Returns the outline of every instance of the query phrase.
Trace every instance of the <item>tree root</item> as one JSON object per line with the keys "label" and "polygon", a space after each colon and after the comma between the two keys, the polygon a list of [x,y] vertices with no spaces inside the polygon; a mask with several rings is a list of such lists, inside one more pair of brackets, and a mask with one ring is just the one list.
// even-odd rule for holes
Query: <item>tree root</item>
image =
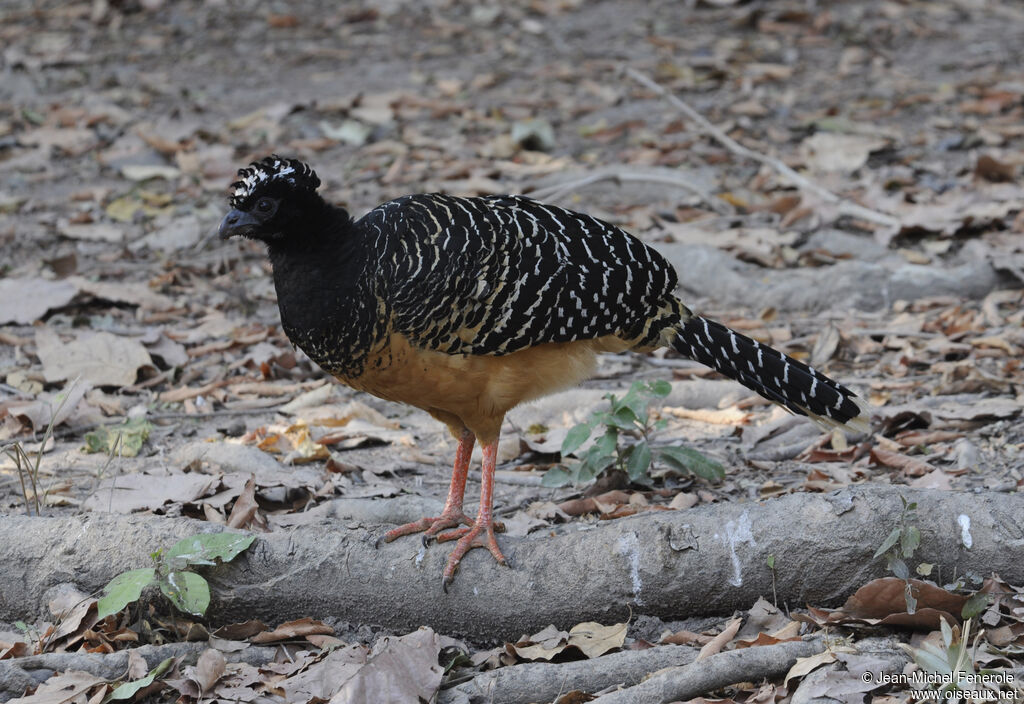
{"label": "tree root", "polygon": [[[53,653],[23,657],[11,660],[0,661],[0,701],[6,701],[8,696],[19,696],[27,689],[36,687],[56,672],[83,671],[108,680],[115,680],[125,675],[128,667],[128,650],[108,654],[86,653]],[[132,650],[135,654],[140,655],[151,670],[168,657],[182,657],[187,664],[194,664],[199,655],[210,646],[205,642],[170,643],[158,646],[144,645]],[[260,665],[274,660],[278,648],[250,646],[238,651],[223,653],[228,663],[243,662],[254,665]]]}
{"label": "tree root", "polygon": [[[216,624],[259,618],[270,623],[303,616],[328,617],[405,631],[427,624],[439,632],[492,640],[513,638],[553,624],[564,629],[588,619],[609,624],[639,613],[671,620],[697,615],[724,614],[749,607],[760,595],[772,593],[773,576],[780,604],[836,606],[868,580],[886,575],[885,562],[872,554],[901,519],[903,500],[917,503],[922,541],[912,561],[933,563],[938,582],[969,571],[981,574],[995,572],[1011,583],[1024,583],[1024,531],[1018,519],[1024,512],[1024,496],[994,492],[964,493],[864,485],[828,494],[794,494],[760,502],[711,504],[683,511],[651,511],[581,530],[576,522],[525,538],[498,537],[513,567],[500,567],[485,551],[473,551],[463,561],[447,596],[440,591],[439,578],[449,551],[443,544],[423,549],[418,540],[404,539],[373,549],[383,528],[367,529],[332,520],[259,535],[255,545],[230,564],[199,570],[212,582],[213,598],[207,619]],[[83,592],[96,592],[120,572],[150,565],[150,553],[188,535],[224,530],[221,526],[186,519],[92,514],[82,517],[52,518],[0,517],[0,545],[4,545],[5,569],[0,571],[0,621],[44,619],[50,590],[71,581]],[[766,563],[774,555],[774,574]]]}
{"label": "tree root", "polygon": [[738,682],[757,682],[765,678],[772,678],[785,675],[798,658],[811,656],[826,650],[823,638],[817,637],[804,641],[792,641],[719,653],[680,667],[674,667],[656,674],[639,684],[601,696],[593,701],[603,704],[627,704],[635,702],[664,703],[680,700],[687,700]]}
{"label": "tree root", "polygon": [[523,704],[552,701],[561,694],[574,690],[596,692],[618,684],[632,686],[639,683],[651,672],[692,662],[697,656],[697,650],[684,646],[667,645],[643,650],[631,650],[602,656],[598,659],[559,663],[529,663],[506,667],[478,674],[470,680],[439,692],[436,704],[475,704],[480,701],[492,704]]}

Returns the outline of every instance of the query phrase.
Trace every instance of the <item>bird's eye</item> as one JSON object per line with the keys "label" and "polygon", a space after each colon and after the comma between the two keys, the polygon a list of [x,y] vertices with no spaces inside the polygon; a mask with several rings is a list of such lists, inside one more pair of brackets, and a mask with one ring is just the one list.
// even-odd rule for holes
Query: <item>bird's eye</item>
{"label": "bird's eye", "polygon": [[264,198],[259,201],[256,206],[257,210],[265,213],[271,211],[273,207],[273,202],[269,199]]}

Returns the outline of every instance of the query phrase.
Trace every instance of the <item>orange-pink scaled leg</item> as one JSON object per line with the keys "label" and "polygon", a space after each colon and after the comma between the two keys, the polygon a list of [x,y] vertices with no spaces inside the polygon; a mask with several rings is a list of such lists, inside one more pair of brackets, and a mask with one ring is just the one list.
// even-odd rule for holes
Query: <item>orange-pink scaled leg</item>
{"label": "orange-pink scaled leg", "polygon": [[474,522],[463,512],[463,503],[468,469],[475,441],[475,437],[471,431],[464,429],[460,436],[455,458],[451,483],[447,499],[441,514],[436,517],[425,517],[417,521],[400,526],[389,531],[384,536],[384,542],[391,542],[399,537],[423,531],[424,545],[440,531],[449,528],[457,527],[463,524],[470,526]]}
{"label": "orange-pink scaled leg", "polygon": [[507,561],[498,546],[495,535],[495,525],[493,519],[493,497],[494,479],[498,442],[496,438],[492,443],[483,446],[483,451],[480,504],[476,521],[469,527],[460,527],[453,531],[437,535],[438,542],[458,539],[443,571],[442,586],[447,592],[447,587],[451,582],[461,560],[469,550],[479,547],[487,548],[500,565],[507,565]]}

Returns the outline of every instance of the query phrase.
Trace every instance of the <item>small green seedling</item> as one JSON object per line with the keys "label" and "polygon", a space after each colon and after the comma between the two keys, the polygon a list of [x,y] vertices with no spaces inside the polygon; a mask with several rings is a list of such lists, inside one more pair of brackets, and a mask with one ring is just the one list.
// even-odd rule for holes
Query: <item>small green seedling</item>
{"label": "small green seedling", "polygon": [[[901,495],[901,500],[903,504],[899,525],[895,526],[873,555],[876,559],[884,555],[887,561],[887,568],[900,579],[905,580],[905,599],[908,613],[912,614],[916,612],[917,599],[913,596],[910,580],[910,572],[905,560],[911,558],[920,544],[921,534],[916,522],[916,502],[909,503]],[[930,572],[931,564],[924,569]]]}
{"label": "small green seedling", "polygon": [[167,598],[181,611],[198,616],[204,615],[210,601],[210,590],[208,581],[188,568],[200,565],[215,565],[217,560],[228,562],[249,547],[255,540],[255,536],[227,533],[212,533],[198,535],[183,539],[167,550],[159,550],[151,554],[155,567],[132,570],[121,574],[108,583],[98,603],[98,615],[100,619],[120,611],[129,604],[138,600],[146,587],[155,583]]}
{"label": "small green seedling", "polygon": [[930,676],[931,687],[935,700],[954,703],[974,701],[997,701],[1014,699],[1013,680],[992,676],[1002,674],[1005,670],[976,669],[976,661],[987,662],[997,659],[982,640],[984,630],[979,630],[972,636],[972,619],[967,618],[961,627],[949,624],[945,618],[940,616],[941,642],[926,641],[918,648],[906,644],[900,645],[913,659],[922,672]]}
{"label": "small green seedling", "polygon": [[651,440],[653,434],[667,425],[664,420],[652,421],[649,410],[652,403],[667,396],[673,387],[667,381],[642,382],[636,381],[622,398],[610,393],[603,396],[610,402],[610,410],[594,412],[590,419],[570,429],[562,445],[561,451],[563,458],[574,453],[600,428],[605,428],[596,441],[578,456],[579,462],[569,467],[554,467],[545,474],[542,482],[547,486],[563,486],[570,483],[588,483],[608,469],[620,469],[628,475],[631,481],[649,483],[648,473],[653,462],[660,462],[678,471],[689,473],[711,480],[724,478],[724,470],[720,464],[691,448],[675,447],[652,447]]}
{"label": "small green seedling", "polygon": [[776,584],[775,557],[773,553],[766,556],[766,563],[772,574],[773,603],[776,607],[778,606]]}

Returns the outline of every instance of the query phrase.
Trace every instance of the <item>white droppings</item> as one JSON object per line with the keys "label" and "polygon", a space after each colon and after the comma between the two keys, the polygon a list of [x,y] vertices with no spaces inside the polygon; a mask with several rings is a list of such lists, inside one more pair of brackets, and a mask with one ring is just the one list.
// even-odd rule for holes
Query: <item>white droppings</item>
{"label": "white droppings", "polygon": [[426,546],[421,545],[421,546],[416,555],[415,562],[416,567],[420,567],[422,562],[425,557],[426,553]]}
{"label": "white droppings", "polygon": [[731,585],[738,587],[743,584],[741,562],[736,551],[736,546],[741,543],[747,543],[754,547],[755,543],[751,529],[752,525],[748,511],[745,510],[737,521],[728,521],[725,526],[725,536],[724,541],[728,546],[733,567],[733,577],[728,580]]}
{"label": "white droppings", "polygon": [[635,533],[630,532],[619,536],[618,543],[618,548],[620,553],[628,559],[631,579],[634,602],[639,606],[644,604],[643,600],[640,595],[642,587],[642,581],[639,573],[640,557],[640,549],[638,537]]}
{"label": "white droppings", "polygon": [[957,519],[961,529],[961,542],[965,548],[970,549],[973,544],[973,539],[970,533],[970,518],[965,514],[960,514]]}

